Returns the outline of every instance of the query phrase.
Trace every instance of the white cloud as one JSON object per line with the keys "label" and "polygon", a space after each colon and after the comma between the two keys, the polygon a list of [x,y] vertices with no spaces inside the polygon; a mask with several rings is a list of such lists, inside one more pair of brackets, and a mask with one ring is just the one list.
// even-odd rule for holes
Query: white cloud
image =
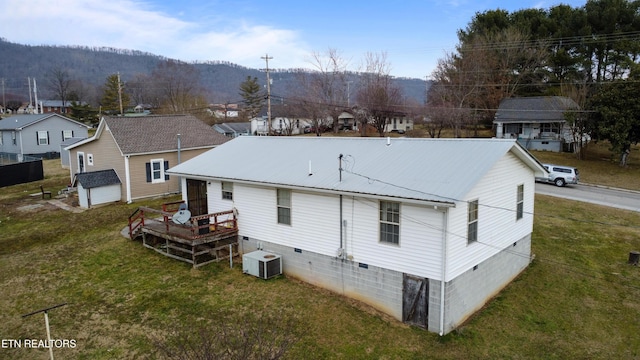
{"label": "white cloud", "polygon": [[248,20],[233,18],[231,23],[223,23],[220,17],[216,22],[208,18],[206,24],[182,20],[153,9],[149,4],[131,0],[59,0],[55,2],[48,0],[4,0],[0,6],[0,12],[10,14],[2,19],[3,37],[12,42],[33,45],[59,45],[102,46],[143,51],[171,58],[187,61],[223,60],[251,67],[258,67],[265,62],[259,58],[267,53],[274,57],[275,68],[305,67],[303,59],[310,51],[295,31],[253,24]]}

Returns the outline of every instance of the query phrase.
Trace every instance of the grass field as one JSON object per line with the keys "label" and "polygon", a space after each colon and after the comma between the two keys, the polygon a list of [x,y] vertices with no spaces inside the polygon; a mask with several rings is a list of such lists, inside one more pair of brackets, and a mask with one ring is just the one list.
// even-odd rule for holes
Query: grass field
{"label": "grass field", "polygon": [[[627,264],[629,251],[640,251],[640,213],[614,209],[542,196],[536,196],[533,242],[534,261],[526,271],[462,327],[444,337],[407,326],[357,302],[285,277],[265,281],[242,274],[240,264],[210,264],[194,271],[189,265],[162,256],[120,235],[129,215],[140,205],[157,207],[161,203],[173,199],[156,199],[130,204],[115,204],[74,214],[55,207],[30,194],[38,193],[40,184],[54,191],[65,186],[68,180],[68,171],[60,169],[58,160],[45,161],[46,177],[42,182],[0,188],[0,339],[46,339],[42,314],[22,319],[21,314],[64,302],[68,304],[49,313],[53,339],[75,339],[77,347],[54,350],[54,356],[61,359],[158,359],[156,343],[172,340],[173,330],[195,332],[209,324],[241,322],[248,315],[273,314],[291,326],[286,329],[299,339],[285,356],[290,359],[640,359],[640,268]],[[629,168],[619,170],[609,161],[578,161],[584,181],[598,178],[593,172],[611,171],[637,185],[640,160],[634,151]],[[45,349],[10,349],[1,347],[1,359],[44,359],[49,357]],[[542,153],[537,155],[542,160],[572,164],[570,156]],[[612,181],[611,186],[625,185]]]}

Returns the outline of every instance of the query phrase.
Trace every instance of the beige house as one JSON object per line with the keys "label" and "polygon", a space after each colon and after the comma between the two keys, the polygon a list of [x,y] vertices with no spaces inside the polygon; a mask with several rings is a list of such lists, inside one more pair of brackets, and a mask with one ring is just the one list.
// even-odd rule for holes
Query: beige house
{"label": "beige house", "polygon": [[195,117],[188,115],[169,115],[165,116],[121,117],[102,117],[94,136],[64,148],[69,151],[71,184],[76,182],[77,173],[92,172],[113,169],[121,180],[121,201],[131,202],[137,199],[180,192],[180,185],[178,177],[171,177],[164,172],[169,168],[205,152],[229,140],[229,139]]}

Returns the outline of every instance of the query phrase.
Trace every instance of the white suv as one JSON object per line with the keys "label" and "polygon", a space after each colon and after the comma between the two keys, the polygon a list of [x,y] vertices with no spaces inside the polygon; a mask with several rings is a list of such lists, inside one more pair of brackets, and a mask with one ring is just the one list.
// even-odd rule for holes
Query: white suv
{"label": "white suv", "polygon": [[559,187],[563,187],[567,184],[578,184],[579,178],[579,173],[578,169],[572,167],[555,165],[547,164],[542,164],[549,173],[549,176],[545,178],[536,177],[536,181],[550,183],[552,183]]}

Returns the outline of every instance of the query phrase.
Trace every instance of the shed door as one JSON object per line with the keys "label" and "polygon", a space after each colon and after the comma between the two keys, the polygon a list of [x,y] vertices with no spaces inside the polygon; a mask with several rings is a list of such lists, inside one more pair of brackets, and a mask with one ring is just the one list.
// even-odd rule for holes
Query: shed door
{"label": "shed door", "polygon": [[404,273],[403,284],[403,321],[409,324],[418,326],[427,330],[428,324],[428,306],[429,280],[426,278],[421,278],[405,274]]}

